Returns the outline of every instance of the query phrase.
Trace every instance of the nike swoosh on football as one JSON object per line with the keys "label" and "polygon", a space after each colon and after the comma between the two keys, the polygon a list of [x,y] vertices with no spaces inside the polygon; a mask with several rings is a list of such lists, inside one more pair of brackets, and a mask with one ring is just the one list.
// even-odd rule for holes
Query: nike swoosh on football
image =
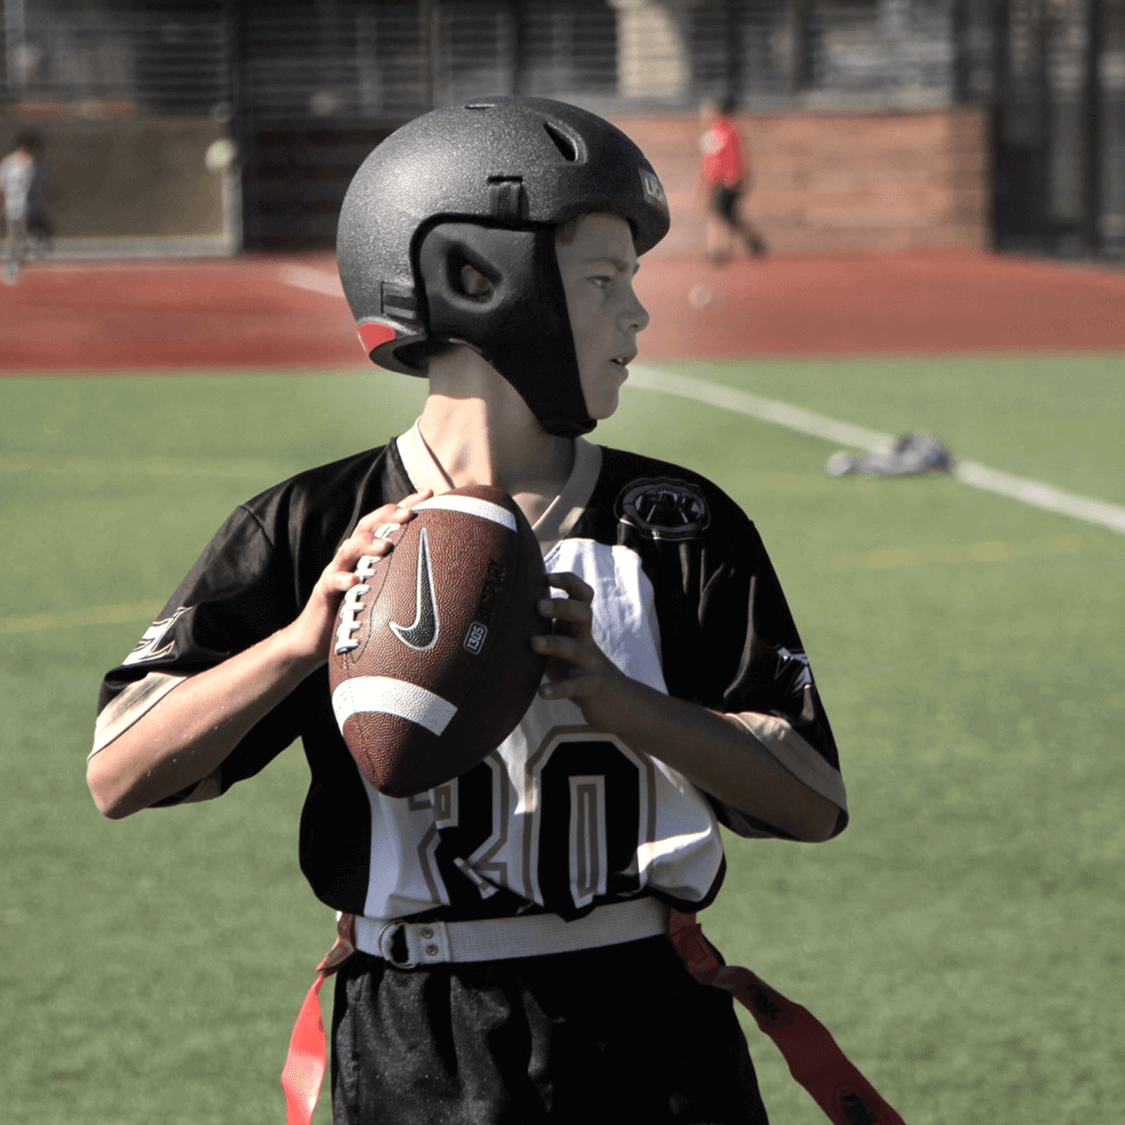
{"label": "nike swoosh on football", "polygon": [[414,622],[409,626],[403,626],[393,622],[389,623],[389,628],[404,645],[416,651],[426,651],[433,647],[438,637],[440,625],[436,608],[436,601],[431,568],[427,531],[422,529],[420,537],[417,573],[416,611]]}

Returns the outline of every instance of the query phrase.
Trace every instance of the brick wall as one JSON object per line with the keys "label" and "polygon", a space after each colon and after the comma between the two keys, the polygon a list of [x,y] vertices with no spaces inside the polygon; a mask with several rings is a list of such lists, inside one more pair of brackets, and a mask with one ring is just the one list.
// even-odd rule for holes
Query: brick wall
{"label": "brick wall", "polygon": [[[743,204],[777,253],[821,253],[922,248],[983,248],[990,243],[988,223],[990,181],[986,116],[976,108],[911,112],[849,112],[741,115],[737,119],[751,156],[755,187]],[[614,122],[636,140],[649,157],[666,186],[673,215],[672,232],[655,252],[663,256],[693,256],[703,251],[703,218],[693,196],[698,166],[699,124],[693,115],[618,117]]]}

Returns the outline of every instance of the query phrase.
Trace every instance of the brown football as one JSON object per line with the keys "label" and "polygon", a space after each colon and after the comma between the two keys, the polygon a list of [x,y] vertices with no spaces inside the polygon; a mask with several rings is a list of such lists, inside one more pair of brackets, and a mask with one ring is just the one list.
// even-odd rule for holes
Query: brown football
{"label": "brown football", "polygon": [[532,635],[550,632],[550,623],[536,611],[535,601],[549,592],[544,565],[532,527],[512,498],[498,488],[476,485],[453,490],[416,505],[414,518],[403,525],[387,525],[375,533],[391,542],[394,550],[382,558],[364,556],[355,570],[361,580],[343,598],[329,655],[329,675],[334,712],[345,741],[365,776],[378,791],[393,797],[407,797],[443,784],[475,765],[511,733],[528,708],[541,681],[547,662],[529,648]]}

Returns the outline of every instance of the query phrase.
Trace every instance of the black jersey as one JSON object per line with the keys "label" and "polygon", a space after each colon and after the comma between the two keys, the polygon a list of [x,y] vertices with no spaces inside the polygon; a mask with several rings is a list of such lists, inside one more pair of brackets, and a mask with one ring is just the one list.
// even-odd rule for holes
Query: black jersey
{"label": "black jersey", "polygon": [[[346,747],[333,714],[326,669],[309,677],[250,731],[212,775],[162,804],[217,796],[256,772],[300,736],[312,775],[300,825],[300,864],[319,899],[338,910],[371,918],[440,917],[451,921],[546,909],[572,919],[602,904],[649,893],[686,912],[706,906],[718,891],[724,868],[719,822],[746,836],[785,834],[706,795],[676,771],[604,732],[589,729],[573,702],[536,699],[514,733],[484,761],[446,785],[411,798],[385,798],[366,781]],[[536,527],[548,571],[572,570],[594,588],[594,636],[607,656],[628,675],[679,698],[737,716],[788,770],[840,807],[837,832],[847,823],[846,802],[834,743],[803,648],[767,554],[752,523],[730,499],[706,479],[667,463],[579,441],[572,479]],[[397,442],[302,474],[241,505],[224,524],[135,650],[102,683],[95,753],[188,676],[224,661],[291,622],[303,607],[323,569],[362,516],[421,487],[407,434]]]}

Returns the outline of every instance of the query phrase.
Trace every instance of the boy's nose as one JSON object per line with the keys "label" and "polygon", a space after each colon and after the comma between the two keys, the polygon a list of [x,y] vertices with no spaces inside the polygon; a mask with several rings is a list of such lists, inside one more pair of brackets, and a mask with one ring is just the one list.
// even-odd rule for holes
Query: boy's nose
{"label": "boy's nose", "polygon": [[632,331],[639,332],[644,330],[650,322],[649,313],[634,292],[631,295],[630,300],[623,311],[622,318],[623,326]]}

